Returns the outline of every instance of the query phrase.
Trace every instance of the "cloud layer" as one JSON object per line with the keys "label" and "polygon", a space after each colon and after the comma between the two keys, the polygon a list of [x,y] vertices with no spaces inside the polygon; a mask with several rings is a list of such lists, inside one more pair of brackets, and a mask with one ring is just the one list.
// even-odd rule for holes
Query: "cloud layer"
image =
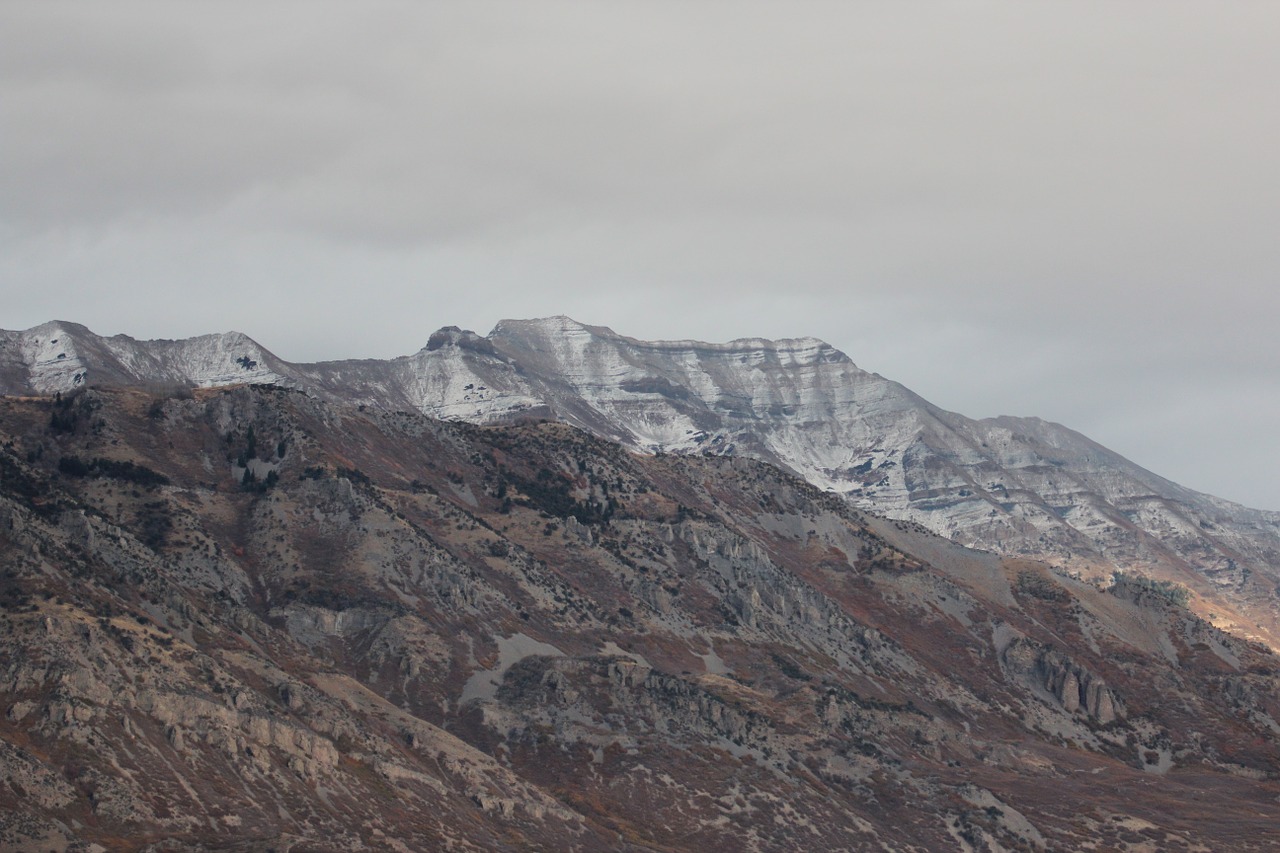
{"label": "cloud layer", "polygon": [[1276,336],[1280,176],[1271,149],[1280,132],[1280,8],[1264,2],[1208,11],[1202,4],[905,4],[646,3],[119,3],[8,3],[0,8],[0,274],[8,329],[65,317],[106,333],[172,337],[237,327],[292,360],[403,354],[445,323],[487,330],[498,318],[564,313],[641,338],[818,335],[939,404],[971,415],[1034,414],[1064,422],[1184,485],[1280,510],[1280,336]]}

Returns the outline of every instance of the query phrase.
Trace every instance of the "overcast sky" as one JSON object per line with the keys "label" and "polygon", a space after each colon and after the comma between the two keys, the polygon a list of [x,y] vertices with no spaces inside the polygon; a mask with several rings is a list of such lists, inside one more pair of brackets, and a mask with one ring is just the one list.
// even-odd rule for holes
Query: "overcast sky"
{"label": "overcast sky", "polygon": [[1035,415],[1065,423],[1179,483],[1262,508],[1280,509],[1280,153],[1280,3],[1237,3],[563,2],[4,2],[0,7],[0,327],[20,330],[54,318],[80,321],[99,333],[170,338],[237,328],[289,361],[392,356],[417,351],[442,324],[488,331],[499,318],[564,314],[639,338],[820,337],[941,406],[972,416]]}

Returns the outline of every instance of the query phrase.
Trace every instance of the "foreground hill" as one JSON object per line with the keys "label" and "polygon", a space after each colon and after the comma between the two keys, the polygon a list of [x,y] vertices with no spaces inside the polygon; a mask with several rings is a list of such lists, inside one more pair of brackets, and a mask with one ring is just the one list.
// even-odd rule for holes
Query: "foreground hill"
{"label": "foreground hill", "polygon": [[1105,591],[1032,562],[969,551],[906,522],[876,518],[772,465],[741,457],[642,455],[560,423],[482,426],[326,401],[275,386],[161,394],[94,388],[61,397],[0,399],[0,849],[308,850],[1089,849],[1273,849],[1280,841],[1280,669],[1271,652],[1221,632],[1178,605],[1178,588],[1132,577]]}
{"label": "foreground hill", "polygon": [[635,450],[752,457],[770,462],[886,516],[913,521],[960,543],[1009,556],[1033,557],[1098,579],[1122,569],[1187,586],[1196,593],[1191,606],[1223,628],[1280,646],[1280,513],[1255,510],[1184,488],[1145,470],[1066,427],[1032,418],[971,419],[937,408],[897,383],[860,369],[846,355],[817,339],[645,342],[557,316],[542,320],[502,321],[487,338],[449,327],[432,335],[423,350],[403,358],[306,364],[286,363],[240,333],[212,335],[180,341],[137,341],[122,335],[106,339],[72,323],[52,323],[23,332],[0,332],[0,392],[53,394],[95,384],[156,388],[179,386],[213,387],[250,382],[302,389],[323,399],[487,424],[544,416],[574,425]]}

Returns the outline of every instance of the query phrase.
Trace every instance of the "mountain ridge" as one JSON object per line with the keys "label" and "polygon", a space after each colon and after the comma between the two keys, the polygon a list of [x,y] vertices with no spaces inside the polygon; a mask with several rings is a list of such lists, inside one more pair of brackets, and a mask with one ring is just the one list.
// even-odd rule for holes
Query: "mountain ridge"
{"label": "mountain ridge", "polygon": [[858,367],[846,354],[817,338],[742,338],[718,345],[694,341],[643,341],[559,316],[534,320],[501,320],[488,336],[444,326],[418,352],[388,360],[367,359],[298,364],[285,361],[238,332],[174,341],[139,342],[125,336],[103,339],[74,324],[49,323],[28,331],[0,333],[0,375],[5,393],[70,391],[86,383],[272,384],[304,390],[327,399],[483,424],[542,417],[564,421],[639,451],[752,456],[781,466],[870,510],[921,524],[964,545],[1039,559],[1092,577],[1132,569],[1187,585],[1207,600],[1220,625],[1280,645],[1280,610],[1273,592],[1280,584],[1280,513],[1256,510],[1183,487],[1134,464],[1072,429],[1037,418],[1000,417],[975,420],[941,409],[900,384]]}

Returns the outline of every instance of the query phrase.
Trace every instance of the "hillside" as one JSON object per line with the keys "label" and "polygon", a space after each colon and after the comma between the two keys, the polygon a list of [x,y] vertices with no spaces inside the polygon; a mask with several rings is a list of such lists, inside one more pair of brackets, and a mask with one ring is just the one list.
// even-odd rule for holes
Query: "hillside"
{"label": "hillside", "polygon": [[1032,561],[967,550],[908,522],[875,517],[773,465],[738,455],[640,454],[561,422],[473,425],[260,385],[165,393],[96,387],[61,396],[0,398],[0,632],[0,846],[4,849],[304,850],[1097,849],[1268,850],[1280,843],[1280,682],[1275,655],[1207,624],[1177,603],[1177,588],[1133,577],[1106,591]]}

